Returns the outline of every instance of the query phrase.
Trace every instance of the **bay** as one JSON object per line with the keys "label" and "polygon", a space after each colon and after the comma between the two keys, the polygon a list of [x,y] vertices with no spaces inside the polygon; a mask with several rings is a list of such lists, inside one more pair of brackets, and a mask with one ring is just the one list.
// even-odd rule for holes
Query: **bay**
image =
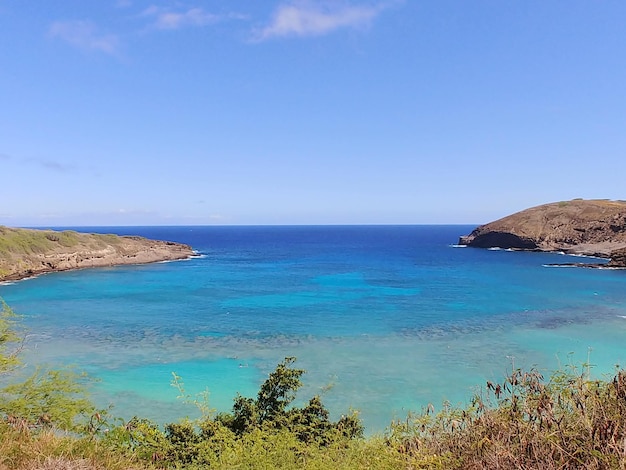
{"label": "bay", "polygon": [[626,357],[626,271],[547,267],[553,263],[574,262],[580,259],[558,254],[485,250],[456,247],[457,238],[470,232],[473,226],[314,226],[72,227],[80,231],[137,235],[189,243],[200,256],[186,261],[54,273],[0,287],[0,295],[22,318],[28,332],[25,353],[28,363],[72,364],[101,380],[94,386],[93,395],[103,407],[114,403],[114,413],[128,418],[136,414],[162,423],[197,413],[193,406],[183,404],[171,382],[173,372],[182,377],[187,392],[193,395],[208,388],[211,407],[227,412],[236,393],[253,396],[268,373],[286,356],[296,356],[298,366],[306,369],[302,400],[319,393],[335,419],[350,408],[359,410],[369,433],[384,431],[392,419],[402,419],[409,410],[419,410],[430,403],[438,407],[444,400],[463,405],[485,380],[499,380],[513,367],[536,367],[546,375],[559,366],[592,362],[595,375],[610,374]]}

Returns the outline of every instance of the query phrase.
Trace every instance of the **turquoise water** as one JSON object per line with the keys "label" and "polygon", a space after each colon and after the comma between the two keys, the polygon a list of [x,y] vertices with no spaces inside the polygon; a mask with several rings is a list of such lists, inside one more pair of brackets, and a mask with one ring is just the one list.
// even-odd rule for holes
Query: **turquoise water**
{"label": "turquoise water", "polygon": [[201,256],[186,261],[127,267],[94,269],[48,275],[0,287],[0,294],[23,318],[29,332],[26,354],[29,363],[73,364],[100,379],[93,391],[102,406],[113,403],[116,414],[127,417],[137,414],[164,422],[195,413],[194,407],[183,404],[170,384],[173,372],[182,377],[187,393],[210,392],[210,406],[228,411],[236,394],[253,395],[269,372],[286,356],[297,356],[297,365],[307,370],[302,399],[319,392],[336,418],[350,407],[359,409],[369,432],[383,431],[390,421],[432,403],[438,407],[444,399],[463,404],[485,380],[498,380],[513,366],[536,367],[547,373],[561,364],[586,362],[589,355],[597,374],[609,373],[626,358],[626,271],[546,267],[550,264],[580,260],[563,255],[454,247],[459,236],[471,232],[471,226],[330,226],[316,227],[103,227],[85,231],[131,234],[190,243]]}

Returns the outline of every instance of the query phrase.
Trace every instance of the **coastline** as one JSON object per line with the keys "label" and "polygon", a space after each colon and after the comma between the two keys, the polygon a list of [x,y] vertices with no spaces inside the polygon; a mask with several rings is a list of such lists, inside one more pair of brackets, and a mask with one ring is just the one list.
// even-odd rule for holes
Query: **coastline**
{"label": "coastline", "polygon": [[50,230],[18,229],[0,227],[0,282],[10,282],[23,280],[45,274],[88,268],[134,265],[189,259],[198,254],[188,245],[167,241],[155,240],[134,236],[121,236],[106,234],[89,234],[70,231],[59,232]]}
{"label": "coastline", "polygon": [[[516,250],[550,252],[561,252],[571,255],[608,259],[607,267],[616,268],[626,268],[626,202],[600,199],[591,200],[575,199],[575,200],[550,203],[530,208],[477,227],[469,235],[461,236],[458,243],[477,248],[490,248],[497,247]],[[590,263],[581,263],[582,267],[597,267]]]}
{"label": "coastline", "polygon": [[[521,251],[543,253],[553,253],[582,258],[601,260],[603,262],[583,262],[553,263],[545,264],[546,267],[573,267],[599,269],[607,269],[622,270],[626,269],[626,263],[624,260],[624,255],[626,248],[623,244],[617,245],[616,249],[612,251],[606,251],[607,243],[599,243],[597,244],[586,244],[582,247],[575,246],[552,249],[532,248],[534,249],[518,248],[504,248],[496,246],[489,247],[484,249],[491,250],[516,251]],[[456,247],[474,247],[471,243],[452,245]],[[460,242],[467,238],[461,237]]]}
{"label": "coastline", "polygon": [[[24,315],[30,331],[40,336],[32,337],[29,359],[61,364],[71,362],[97,376],[102,407],[114,402],[116,410],[130,419],[134,414],[157,420],[176,405],[170,381],[172,371],[185,378],[186,387],[192,395],[210,387],[211,406],[221,411],[229,410],[237,390],[247,397],[258,390],[258,379],[287,354],[299,358],[313,388],[336,384],[324,399],[335,413],[351,406],[362,410],[368,429],[383,432],[389,421],[407,409],[418,409],[432,402],[464,400],[476,384],[492,379],[512,364],[507,356],[515,357],[515,363],[550,367],[558,362],[554,355],[572,352],[586,359],[587,348],[592,346],[594,363],[610,371],[615,359],[611,353],[626,328],[625,309],[608,299],[623,299],[620,272],[542,268],[543,263],[589,260],[537,253],[522,254],[451,248],[448,243],[458,235],[459,227],[338,227],[285,229],[278,227],[212,227],[123,229],[152,239],[170,239],[187,243],[206,255],[183,265],[165,263],[162,268],[116,268],[43,278],[31,283],[0,288],[8,304]],[[409,375],[406,371],[406,357],[420,357]],[[168,415],[175,419],[186,412],[183,406],[181,412]],[[441,363],[451,364],[442,376]]]}

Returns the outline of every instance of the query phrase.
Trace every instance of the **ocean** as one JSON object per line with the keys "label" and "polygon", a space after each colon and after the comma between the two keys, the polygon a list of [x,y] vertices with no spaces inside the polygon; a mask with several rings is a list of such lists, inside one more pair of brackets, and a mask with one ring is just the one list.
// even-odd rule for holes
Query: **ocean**
{"label": "ocean", "polygon": [[113,405],[112,414],[129,419],[133,414],[163,423],[197,415],[197,409],[179,397],[180,392],[170,384],[174,373],[181,377],[187,396],[209,391],[209,405],[217,411],[229,411],[236,393],[254,397],[260,384],[285,356],[297,357],[296,366],[306,370],[298,397],[300,403],[319,393],[334,419],[351,409],[358,410],[369,434],[382,432],[394,421],[431,404],[438,408],[446,401],[463,407],[487,380],[500,381],[513,367],[537,368],[548,377],[555,368],[591,364],[595,376],[608,377],[626,358],[626,271],[549,266],[581,259],[560,254],[475,249],[456,246],[458,236],[468,234],[474,226],[449,225],[417,226],[299,226],[73,227],[79,231],[138,235],[190,244],[200,255],[191,260],[145,265],[92,269],[52,274],[0,286],[0,296],[21,316],[28,335],[23,354],[27,364],[45,363],[57,367],[73,366],[97,379],[91,393],[101,407]]}

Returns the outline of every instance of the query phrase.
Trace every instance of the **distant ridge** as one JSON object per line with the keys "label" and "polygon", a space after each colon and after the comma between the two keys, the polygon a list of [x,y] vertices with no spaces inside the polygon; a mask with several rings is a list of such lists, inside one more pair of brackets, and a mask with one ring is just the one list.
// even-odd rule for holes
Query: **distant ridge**
{"label": "distant ridge", "polygon": [[151,240],[140,237],[105,234],[89,234],[72,231],[60,231],[11,228],[0,226],[0,281],[16,280],[45,273],[92,267],[99,267],[130,264],[141,264],[161,261],[185,259],[193,255],[194,251],[190,246],[172,242]]}
{"label": "distant ridge", "polygon": [[610,258],[609,266],[626,267],[626,201],[620,201],[600,199],[592,200],[575,199],[570,201],[555,202],[530,208],[480,226],[467,235],[460,238],[459,243],[467,246],[483,248],[497,247],[511,249],[546,251],[561,251],[571,254],[577,254]]}

